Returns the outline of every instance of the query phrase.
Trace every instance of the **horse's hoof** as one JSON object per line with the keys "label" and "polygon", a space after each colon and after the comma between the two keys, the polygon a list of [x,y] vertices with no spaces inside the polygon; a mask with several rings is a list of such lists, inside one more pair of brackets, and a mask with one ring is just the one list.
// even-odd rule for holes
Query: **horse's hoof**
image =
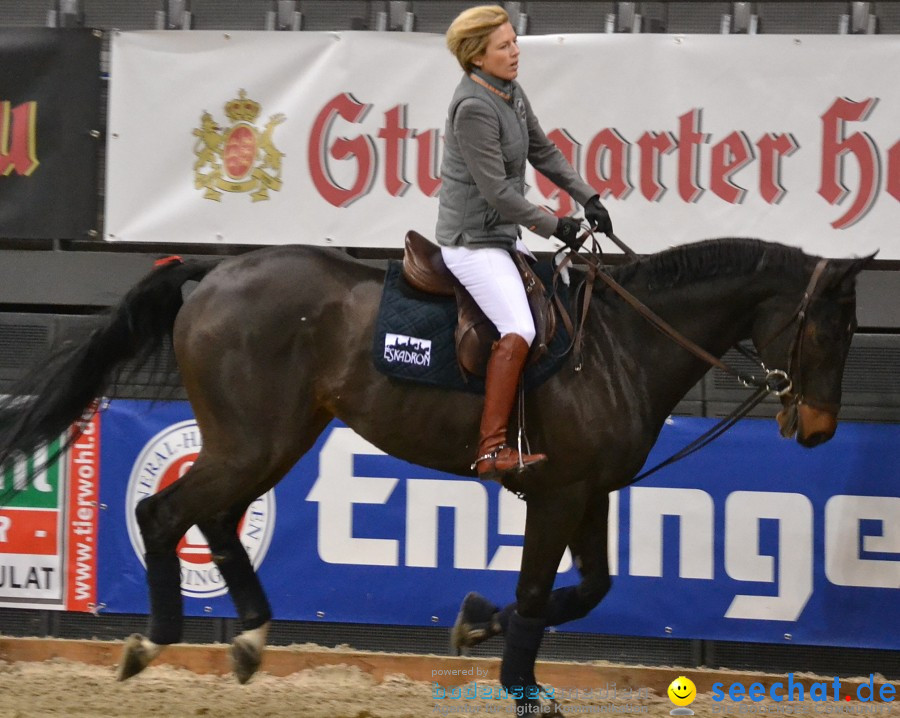
{"label": "horse's hoof", "polygon": [[256,672],[260,667],[262,659],[262,651],[251,640],[246,637],[239,635],[234,639],[230,651],[232,669],[237,679],[241,684],[245,684]]}
{"label": "horse's hoof", "polygon": [[143,671],[159,653],[161,649],[138,633],[130,635],[125,641],[117,673],[117,680],[123,681]]}
{"label": "horse's hoof", "polygon": [[467,648],[474,646],[501,631],[499,625],[494,619],[499,612],[498,607],[476,592],[470,592],[463,600],[450,636],[451,646],[458,655],[462,655]]}

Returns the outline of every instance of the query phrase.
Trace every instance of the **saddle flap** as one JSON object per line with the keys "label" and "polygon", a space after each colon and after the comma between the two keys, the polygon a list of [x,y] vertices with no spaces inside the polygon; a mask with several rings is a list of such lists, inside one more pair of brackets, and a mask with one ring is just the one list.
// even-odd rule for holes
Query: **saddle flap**
{"label": "saddle flap", "polygon": [[473,376],[484,377],[493,343],[500,337],[494,325],[486,316],[465,288],[460,285],[456,289],[458,312],[458,319],[455,336],[457,360],[461,368]]}
{"label": "saddle flap", "polygon": [[439,246],[431,242],[420,234],[414,231],[409,231],[405,238],[404,256],[402,265],[404,278],[410,286],[421,292],[443,296],[454,296],[454,289],[455,279],[444,263]]}

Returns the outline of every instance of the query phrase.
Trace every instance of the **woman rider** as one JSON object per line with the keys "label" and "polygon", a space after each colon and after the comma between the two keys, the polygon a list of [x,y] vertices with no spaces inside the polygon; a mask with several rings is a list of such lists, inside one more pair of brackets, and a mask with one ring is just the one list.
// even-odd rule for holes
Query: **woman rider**
{"label": "woman rider", "polygon": [[557,218],[524,199],[526,160],[585,207],[585,219],[603,233],[612,233],[610,217],[594,190],[582,180],[555,145],[547,138],[517,81],[519,54],[516,34],[504,9],[497,5],[473,7],[461,13],[450,26],[445,39],[464,72],[450,103],[446,124],[436,236],[446,265],[500,332],[487,364],[485,400],[480,427],[480,438],[474,466],[482,479],[498,479],[545,460],[545,454],[521,454],[506,443],[509,418],[535,329],[524,287],[510,251],[528,251],[520,239],[520,225],[546,238],[554,236],[577,252],[580,221],[569,217]]}

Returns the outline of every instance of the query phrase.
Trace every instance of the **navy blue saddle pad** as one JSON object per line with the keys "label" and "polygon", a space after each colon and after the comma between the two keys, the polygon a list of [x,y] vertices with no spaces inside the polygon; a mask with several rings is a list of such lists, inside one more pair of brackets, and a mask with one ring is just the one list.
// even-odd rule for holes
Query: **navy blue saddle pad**
{"label": "navy blue saddle pad", "polygon": [[[455,298],[438,296],[422,293],[409,286],[402,276],[402,262],[391,260],[388,267],[373,342],[373,361],[378,370],[389,377],[453,390],[484,393],[484,379],[464,372],[457,363],[455,345],[455,332],[457,321],[457,308]],[[561,368],[567,356],[570,338],[559,321],[556,332],[547,352],[536,364],[531,364],[526,368],[524,380],[526,390],[536,388]],[[551,283],[552,271],[548,262],[541,262],[533,268],[548,288]]]}

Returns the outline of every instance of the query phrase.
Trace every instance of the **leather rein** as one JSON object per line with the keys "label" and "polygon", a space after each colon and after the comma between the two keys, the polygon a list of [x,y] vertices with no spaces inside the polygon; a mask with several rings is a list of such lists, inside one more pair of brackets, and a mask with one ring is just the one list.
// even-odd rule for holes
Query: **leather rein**
{"label": "leather rein", "polygon": [[[572,339],[570,348],[576,361],[575,370],[580,371],[583,366],[582,352],[584,328],[595,280],[599,277],[605,284],[658,330],[674,342],[707,363],[735,377],[746,387],[756,387],[756,391],[727,416],[706,432],[670,457],[635,477],[635,482],[703,448],[734,425],[745,416],[768,395],[779,397],[787,396],[795,409],[802,403],[809,403],[803,396],[798,374],[797,391],[794,391],[794,370],[799,368],[809,307],[828,264],[828,259],[820,259],[813,271],[799,305],[780,328],[758,347],[762,350],[797,322],[797,330],[790,345],[787,370],[769,369],[758,355],[736,344],[735,349],[759,365],[766,375],[761,378],[743,373],[733,368],[679,332],[612,278],[601,264],[602,252],[592,230],[588,229],[580,237],[582,243],[590,237],[592,244],[589,257],[569,250],[556,267],[553,280],[553,296],[565,327]],[[556,292],[557,280],[566,265],[577,261],[588,266],[577,329],[571,322]],[[638,255],[611,232],[608,237],[633,260],[639,259]],[[834,407],[817,403],[816,407],[834,412]]]}

